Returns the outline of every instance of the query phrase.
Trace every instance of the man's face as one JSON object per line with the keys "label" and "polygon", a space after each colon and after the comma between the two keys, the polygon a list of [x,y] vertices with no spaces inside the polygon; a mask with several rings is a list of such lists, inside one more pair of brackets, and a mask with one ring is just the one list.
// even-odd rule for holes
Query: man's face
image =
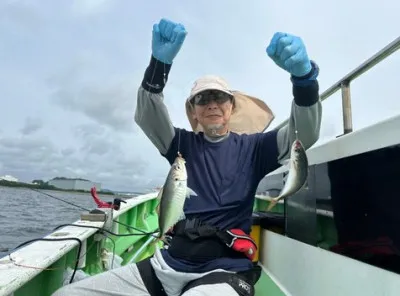
{"label": "man's face", "polygon": [[220,130],[224,131],[229,121],[232,111],[233,105],[232,100],[232,96],[223,92],[215,90],[207,90],[196,95],[193,99],[192,103],[194,106],[193,117],[197,120],[204,130]]}

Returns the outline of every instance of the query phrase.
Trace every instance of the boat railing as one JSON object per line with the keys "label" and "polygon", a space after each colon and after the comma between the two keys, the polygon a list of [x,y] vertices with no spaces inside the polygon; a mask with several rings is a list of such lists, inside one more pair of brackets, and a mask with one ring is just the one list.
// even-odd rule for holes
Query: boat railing
{"label": "boat railing", "polygon": [[[343,133],[346,134],[353,132],[352,117],[351,99],[350,88],[350,83],[357,78],[369,70],[392,54],[397,51],[400,47],[400,37],[398,37],[370,58],[364,62],[352,71],[341,79],[335,83],[320,95],[320,100],[323,101],[335,93],[340,89],[342,96],[342,104],[343,126]],[[288,119],[287,119],[273,129],[277,130],[279,129],[288,123]]]}
{"label": "boat railing", "polygon": [[[12,261],[8,255],[0,258],[0,295],[10,295],[24,285],[36,277],[47,268],[57,262],[61,262],[59,259],[65,256],[78,245],[78,242],[72,239],[78,238],[82,243],[78,266],[80,268],[85,264],[86,254],[89,250],[87,240],[98,231],[98,227],[103,227],[106,222],[102,221],[91,221],[79,219],[70,225],[64,226],[45,236],[46,239],[65,239],[65,240],[52,243],[40,241],[33,242],[32,244],[19,248],[12,252],[12,256],[18,260],[22,260],[27,267],[25,268],[19,268],[12,265],[17,264]],[[148,193],[126,200],[126,203],[121,204],[120,210],[113,212],[112,216],[113,220],[126,212],[135,208],[157,197],[156,193]],[[136,260],[145,247],[137,249],[133,255],[131,260]],[[115,222],[111,231],[118,234],[118,224]],[[87,227],[93,226],[97,228],[84,228],[75,227],[72,225],[83,225]],[[148,239],[146,246],[153,240]],[[146,212],[145,206],[142,212]],[[36,266],[30,269],[29,266]],[[37,282],[45,281],[41,279]]]}

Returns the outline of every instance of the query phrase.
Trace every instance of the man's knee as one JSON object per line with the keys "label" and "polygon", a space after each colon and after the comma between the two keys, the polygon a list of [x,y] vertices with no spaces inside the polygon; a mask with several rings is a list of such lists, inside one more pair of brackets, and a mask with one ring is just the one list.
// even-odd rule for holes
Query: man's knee
{"label": "man's knee", "polygon": [[87,295],[89,296],[103,294],[107,292],[111,295],[125,295],[125,293],[121,294],[121,291],[130,291],[136,295],[149,295],[136,265],[134,264],[131,264],[91,276],[64,286],[52,294],[52,296],[62,296]]}
{"label": "man's knee", "polygon": [[[73,285],[71,284],[62,287],[55,291],[51,296],[61,296],[74,295],[73,292]],[[72,291],[71,289],[72,287]]]}
{"label": "man's knee", "polygon": [[212,272],[196,280],[192,281],[182,289],[182,295],[188,296],[201,295],[228,295],[249,296],[253,296],[255,295],[253,282],[251,283],[244,277],[238,274],[225,272]]}
{"label": "man's knee", "polygon": [[225,283],[221,283],[217,284],[204,284],[190,288],[191,289],[185,291],[181,296],[210,296],[214,295],[223,296],[227,295],[232,296],[241,296],[241,294],[238,294],[229,284]]}

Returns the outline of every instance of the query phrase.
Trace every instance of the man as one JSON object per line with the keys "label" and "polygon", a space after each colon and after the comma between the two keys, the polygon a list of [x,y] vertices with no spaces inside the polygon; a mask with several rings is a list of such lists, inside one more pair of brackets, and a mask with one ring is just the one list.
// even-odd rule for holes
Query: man
{"label": "man", "polygon": [[[249,133],[235,133],[230,125],[233,114],[244,114],[249,111],[239,107],[240,94],[231,90],[222,78],[215,76],[205,76],[196,81],[186,102],[186,108],[192,127],[199,132],[192,132],[173,127],[163,100],[163,92],[172,64],[186,37],[186,32],[183,25],[164,19],[153,26],[152,57],[138,92],[135,120],[163,156],[172,164],[179,150],[185,159],[188,173],[188,184],[197,194],[186,201],[184,211],[187,218],[175,227],[169,248],[156,251],[151,259],[110,271],[67,286],[54,295],[151,295],[253,295],[253,286],[257,279],[252,272],[253,266],[251,259],[252,243],[249,237],[253,204],[258,184],[265,175],[279,167],[279,162],[289,157],[290,148],[296,136],[294,130],[307,149],[314,144],[319,136],[322,108],[319,100],[317,76],[319,71],[317,65],[308,58],[306,50],[300,38],[285,33],[275,33],[266,52],[277,65],[291,74],[294,98],[289,123],[278,131],[254,132],[258,128],[248,127]],[[225,243],[226,235],[232,228],[240,231],[243,246],[239,248],[234,244],[229,248]],[[205,237],[199,229],[211,231],[213,237]]]}

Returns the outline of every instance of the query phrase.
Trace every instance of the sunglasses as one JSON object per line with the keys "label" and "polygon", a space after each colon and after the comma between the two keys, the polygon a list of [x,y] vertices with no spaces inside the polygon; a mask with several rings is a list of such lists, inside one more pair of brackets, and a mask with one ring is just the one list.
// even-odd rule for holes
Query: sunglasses
{"label": "sunglasses", "polygon": [[230,100],[232,101],[233,97],[230,95],[220,91],[211,90],[207,91],[204,91],[198,94],[192,99],[192,103],[196,104],[197,105],[204,106],[208,104],[212,101],[214,101],[218,104],[222,104]]}

